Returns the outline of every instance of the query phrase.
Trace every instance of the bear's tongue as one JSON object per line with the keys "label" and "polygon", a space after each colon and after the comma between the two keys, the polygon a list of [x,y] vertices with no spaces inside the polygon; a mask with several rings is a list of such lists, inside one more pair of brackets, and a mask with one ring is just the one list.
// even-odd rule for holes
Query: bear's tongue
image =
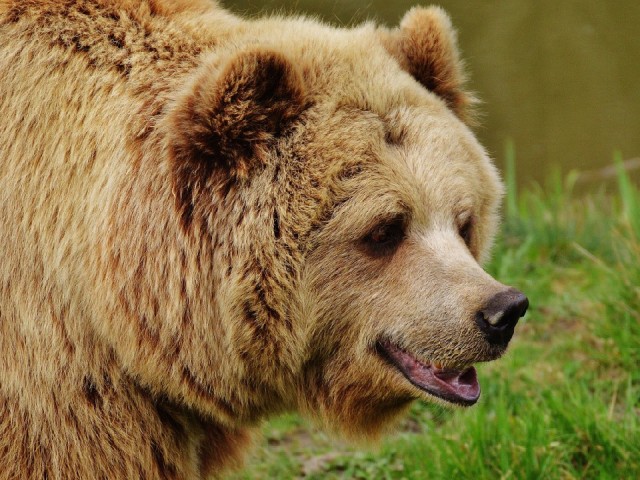
{"label": "bear's tongue", "polygon": [[411,355],[390,342],[386,341],[379,344],[389,360],[398,368],[411,383],[433,395],[451,402],[464,405],[472,405],[477,401],[480,395],[480,387],[478,382],[475,367],[469,367],[464,370],[440,369],[432,365],[426,364]]}

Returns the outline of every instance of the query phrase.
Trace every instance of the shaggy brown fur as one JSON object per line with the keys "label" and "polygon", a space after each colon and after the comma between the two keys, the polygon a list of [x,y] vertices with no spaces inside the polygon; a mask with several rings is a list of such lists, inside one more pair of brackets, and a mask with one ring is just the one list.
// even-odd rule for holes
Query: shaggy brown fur
{"label": "shaggy brown fur", "polygon": [[[269,414],[297,409],[352,437],[375,436],[415,398],[433,398],[410,383],[375,352],[377,342],[386,337],[425,360],[455,366],[496,358],[504,349],[489,345],[474,325],[473,316],[487,298],[504,287],[484,273],[476,262],[486,257],[494,230],[501,187],[494,168],[463,122],[469,97],[464,91],[453,31],[445,14],[437,9],[413,9],[395,31],[368,24],[351,30],[335,29],[301,17],[242,21],[206,0],[0,0],[0,243],[3,247],[0,277],[0,479],[204,478],[238,462],[252,426]],[[381,242],[390,223],[403,230],[398,246]]]}

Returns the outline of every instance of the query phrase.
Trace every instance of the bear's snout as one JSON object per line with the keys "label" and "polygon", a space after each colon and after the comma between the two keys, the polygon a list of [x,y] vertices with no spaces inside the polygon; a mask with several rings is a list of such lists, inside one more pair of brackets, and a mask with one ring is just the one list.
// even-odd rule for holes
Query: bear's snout
{"label": "bear's snout", "polygon": [[513,335],[515,327],[519,319],[524,316],[529,305],[528,298],[521,292],[514,288],[509,288],[494,295],[476,315],[475,319],[476,323],[491,344],[505,346],[510,340]]}

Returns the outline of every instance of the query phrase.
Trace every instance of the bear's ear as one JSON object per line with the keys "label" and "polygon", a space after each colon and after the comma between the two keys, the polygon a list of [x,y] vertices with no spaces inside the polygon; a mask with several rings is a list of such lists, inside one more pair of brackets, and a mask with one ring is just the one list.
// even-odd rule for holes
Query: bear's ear
{"label": "bear's ear", "polygon": [[204,62],[168,114],[169,150],[175,185],[174,191],[180,201],[194,203],[198,191],[210,181],[212,174],[219,172],[228,180],[241,180],[247,178],[251,170],[258,167],[266,161],[266,152],[306,106],[302,78],[292,63],[279,53],[265,50],[251,50],[237,53],[222,66],[214,60]]}
{"label": "bear's ear", "polygon": [[407,71],[426,88],[442,98],[458,117],[466,121],[470,120],[469,115],[469,108],[475,101],[472,95],[464,90],[465,75],[458,51],[456,33],[447,14],[440,7],[414,7],[405,14],[398,29],[380,32],[382,43],[389,53],[396,58],[402,68]]}

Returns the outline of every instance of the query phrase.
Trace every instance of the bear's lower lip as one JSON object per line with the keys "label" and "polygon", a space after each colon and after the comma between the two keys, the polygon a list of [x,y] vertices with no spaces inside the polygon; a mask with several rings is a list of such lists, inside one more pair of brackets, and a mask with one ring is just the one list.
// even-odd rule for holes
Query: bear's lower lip
{"label": "bear's lower lip", "polygon": [[480,389],[475,368],[471,366],[462,370],[452,369],[443,369],[423,362],[391,342],[386,340],[378,342],[377,347],[380,354],[403,374],[407,380],[420,389],[432,395],[455,404],[470,406],[477,402],[480,395]]}

